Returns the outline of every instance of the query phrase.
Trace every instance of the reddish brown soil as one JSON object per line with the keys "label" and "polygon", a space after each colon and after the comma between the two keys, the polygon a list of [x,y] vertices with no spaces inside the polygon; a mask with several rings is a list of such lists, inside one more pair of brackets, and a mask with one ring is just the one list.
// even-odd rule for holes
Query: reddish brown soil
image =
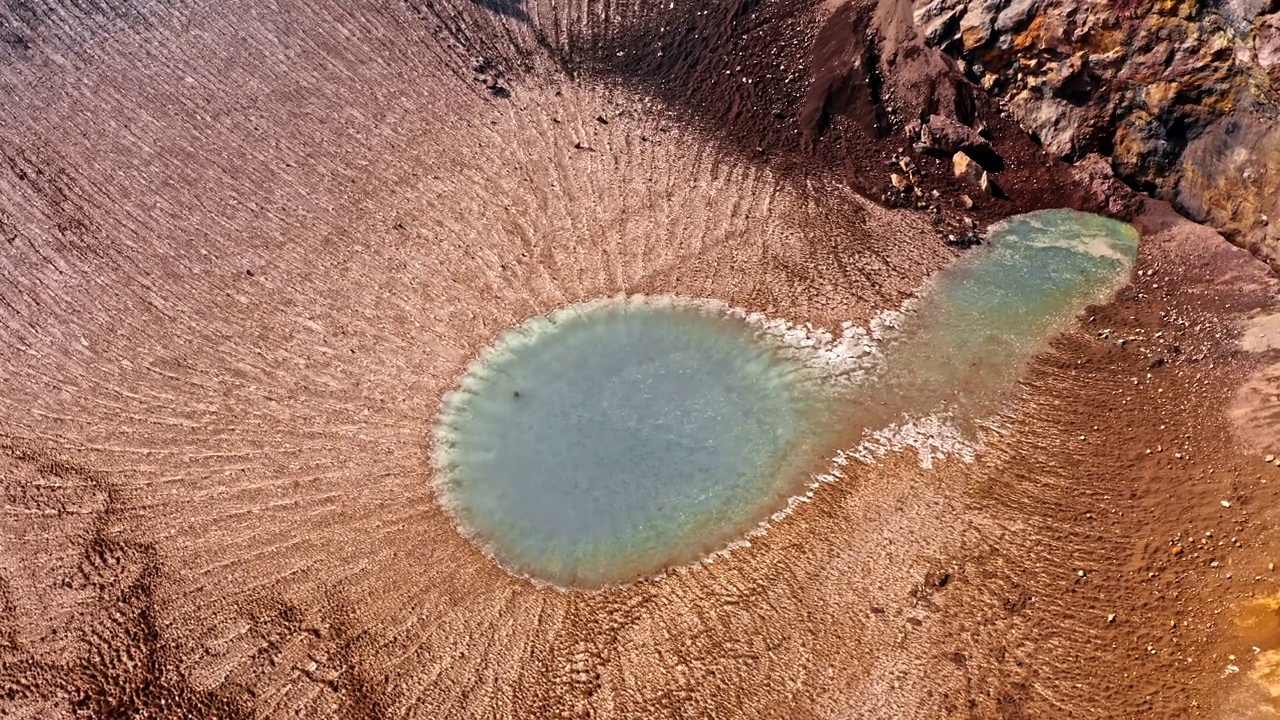
{"label": "reddish brown soil", "polygon": [[[977,217],[1097,200],[952,77],[953,70],[899,34],[901,13],[774,2],[735,5],[517,2],[235,2],[177,7],[94,5],[76,13],[6,4],[0,113],[0,518],[0,717],[778,717],[1242,717],[1261,691],[1248,681],[1249,638],[1233,631],[1234,611],[1251,596],[1273,592],[1276,469],[1233,440],[1225,406],[1235,387],[1270,358],[1235,350],[1236,322],[1277,295],[1262,267],[1212,233],[1151,208],[1137,281],[1028,368],[1023,392],[972,465],[952,461],[927,471],[906,454],[853,470],[749,547],[695,570],[588,596],[535,586],[504,574],[458,535],[431,495],[429,429],[439,400],[477,349],[523,319],[578,300],[619,293],[670,292],[706,297],[828,328],[894,307],[955,256],[943,236],[960,223],[957,187],[942,161],[916,159],[941,212],[867,204],[854,191],[881,197],[901,124],[925,110],[952,109],[989,125],[1006,166],[998,177],[1011,199],[979,202]],[[1243,672],[1224,675],[1229,654],[1239,655]]]}

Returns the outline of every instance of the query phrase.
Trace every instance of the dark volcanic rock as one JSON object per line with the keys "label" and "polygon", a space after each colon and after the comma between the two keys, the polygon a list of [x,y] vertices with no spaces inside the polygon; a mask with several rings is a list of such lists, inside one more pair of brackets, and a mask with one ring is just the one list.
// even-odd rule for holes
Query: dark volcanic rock
{"label": "dark volcanic rock", "polygon": [[921,129],[921,141],[926,150],[949,156],[962,151],[976,158],[992,153],[990,141],[983,137],[975,130],[939,113],[931,116]]}

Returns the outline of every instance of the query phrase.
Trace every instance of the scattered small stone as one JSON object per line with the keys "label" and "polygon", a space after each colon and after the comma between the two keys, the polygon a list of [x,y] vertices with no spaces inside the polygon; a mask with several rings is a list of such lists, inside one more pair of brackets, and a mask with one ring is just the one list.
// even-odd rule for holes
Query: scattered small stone
{"label": "scattered small stone", "polygon": [[1269,562],[1268,565],[1268,570],[1270,571],[1274,571],[1275,569],[1275,563],[1273,562]]}
{"label": "scattered small stone", "polygon": [[1230,501],[1225,500],[1221,500],[1221,505],[1225,508],[1229,508],[1232,506],[1231,505]]}
{"label": "scattered small stone", "polygon": [[1171,553],[1176,556],[1182,554],[1184,550],[1182,546],[1178,545],[1171,549]]}
{"label": "scattered small stone", "polygon": [[1107,616],[1107,622],[1110,623],[1115,623],[1117,618],[1116,613],[1112,613]]}
{"label": "scattered small stone", "polygon": [[1271,463],[1275,461],[1276,457],[1274,454],[1269,454],[1264,457],[1264,463]]}
{"label": "scattered small stone", "polygon": [[905,189],[908,185],[907,179],[898,173],[890,173],[890,181],[892,186],[897,189]]}
{"label": "scattered small stone", "polygon": [[1082,569],[1081,569],[1077,571],[1077,575],[1082,578],[1086,576],[1086,571]]}
{"label": "scattered small stone", "polygon": [[971,183],[976,186],[980,184],[982,178],[986,173],[979,163],[967,154],[961,151],[954,154],[953,159],[953,174],[957,179],[961,179]]}
{"label": "scattered small stone", "polygon": [[960,203],[965,209],[970,210],[974,208],[975,206],[974,200],[967,194],[962,194],[960,197]]}
{"label": "scattered small stone", "polygon": [[995,197],[1003,197],[1003,192],[987,172],[984,171],[979,180],[979,186],[981,190],[988,195]]}

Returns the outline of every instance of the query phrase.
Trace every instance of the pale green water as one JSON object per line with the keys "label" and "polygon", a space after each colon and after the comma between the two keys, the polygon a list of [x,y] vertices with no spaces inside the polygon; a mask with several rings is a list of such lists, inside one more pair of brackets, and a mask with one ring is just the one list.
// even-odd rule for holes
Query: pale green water
{"label": "pale green water", "polygon": [[946,412],[962,423],[995,410],[1030,359],[1045,349],[1053,336],[1070,326],[1085,306],[1108,299],[1128,278],[1137,252],[1139,234],[1129,225],[1095,215],[1067,210],[1052,210],[1016,216],[990,228],[987,244],[965,255],[937,278],[911,307],[899,333],[885,342],[883,375],[855,393],[863,409],[854,420],[872,429],[900,415],[919,416]]}
{"label": "pale green water", "polygon": [[689,562],[726,543],[774,510],[797,484],[797,470],[788,473],[788,460],[814,453],[809,427],[821,408],[818,378],[792,359],[780,344],[766,341],[744,321],[699,306],[633,298],[572,307],[508,333],[464,378],[461,391],[448,396],[439,433],[445,498],[463,525],[507,567],[560,584],[591,587],[626,580],[670,564]]}
{"label": "pale green water", "polygon": [[448,396],[437,429],[437,479],[442,498],[466,532],[510,569],[563,586],[600,587],[691,562],[739,537],[804,488],[813,463],[832,450],[831,437],[875,429],[902,417],[944,412],[962,421],[995,409],[1027,361],[1088,304],[1106,299],[1127,276],[1137,249],[1137,233],[1120,223],[1072,211],[1051,211],[1018,217],[992,229],[990,244],[969,253],[925,291],[894,336],[885,340],[881,373],[855,386],[818,374],[799,352],[738,318],[694,303],[637,299],[607,301],[568,308],[511,331],[469,369],[458,391]]}

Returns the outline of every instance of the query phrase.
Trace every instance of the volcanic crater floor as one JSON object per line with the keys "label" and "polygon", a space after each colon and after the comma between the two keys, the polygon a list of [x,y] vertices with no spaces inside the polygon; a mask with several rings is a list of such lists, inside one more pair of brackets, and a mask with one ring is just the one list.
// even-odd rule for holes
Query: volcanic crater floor
{"label": "volcanic crater floor", "polygon": [[[746,19],[729,7],[669,3],[701,29],[671,54],[686,88],[736,100],[738,141],[715,136],[688,93],[656,94],[642,67],[587,63],[631,33],[667,27],[658,5],[537,2],[232,2],[101,6],[76,16],[41,7],[23,21],[23,42],[0,47],[0,125],[0,513],[0,715],[19,717],[837,718],[1271,717],[1266,664],[1277,638],[1265,605],[1276,593],[1278,465],[1264,463],[1267,416],[1240,434],[1231,405],[1241,387],[1274,376],[1277,348],[1240,346],[1242,329],[1275,306],[1278,281],[1246,253],[1152,201],[1134,221],[1143,237],[1132,278],[1109,302],[1089,307],[1028,365],[1006,410],[990,417],[972,457],[892,449],[842,468],[764,534],[712,561],[601,592],[568,592],[511,575],[460,533],[434,490],[431,429],[440,405],[481,349],[524,320],[595,298],[633,295],[702,297],[836,335],[901,305],[959,255],[927,213],[869,203],[840,172],[801,173],[745,131],[806,76],[798,63],[830,8],[765,2],[777,50],[752,55],[759,83],[723,73],[737,66],[716,39]],[[839,144],[851,164],[890,163],[892,147]],[[1045,179],[1053,165],[1011,154],[1010,178]]]}

